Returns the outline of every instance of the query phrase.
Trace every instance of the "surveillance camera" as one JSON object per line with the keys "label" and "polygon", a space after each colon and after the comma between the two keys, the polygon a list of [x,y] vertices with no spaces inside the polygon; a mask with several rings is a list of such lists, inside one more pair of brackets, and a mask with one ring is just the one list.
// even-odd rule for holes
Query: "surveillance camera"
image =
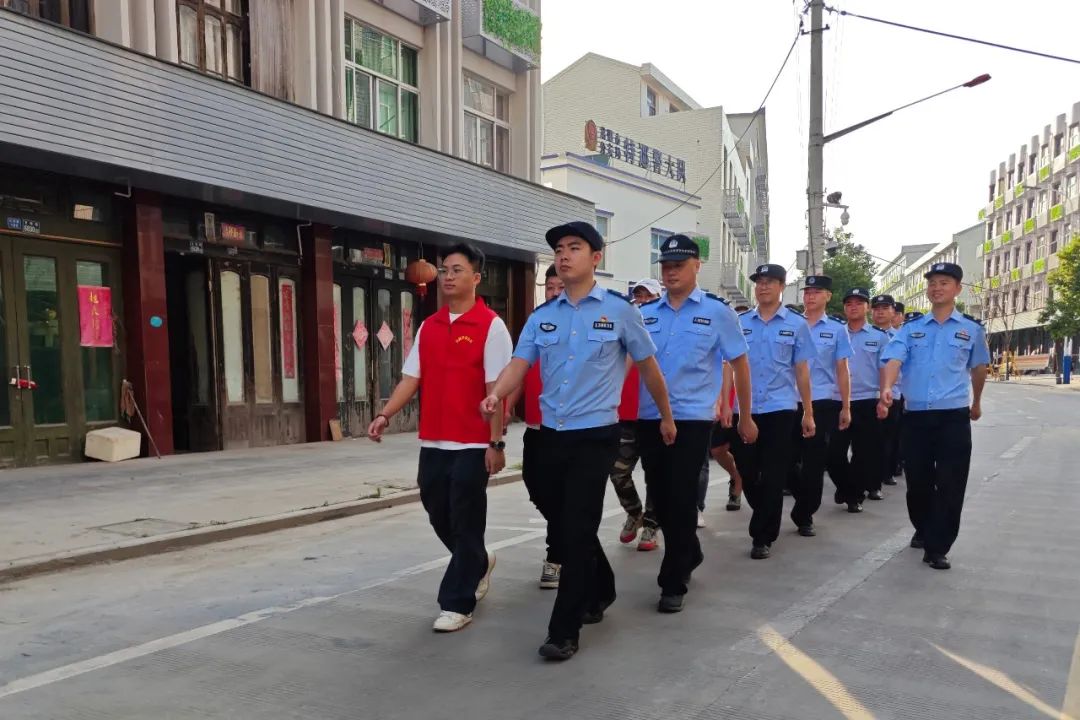
{"label": "surveillance camera", "polygon": [[850,220],[850,216],[847,210],[844,210],[840,217],[842,225],[846,226]]}
{"label": "surveillance camera", "polygon": [[836,205],[840,204],[842,196],[842,191],[834,191],[827,196],[827,202],[830,204]]}

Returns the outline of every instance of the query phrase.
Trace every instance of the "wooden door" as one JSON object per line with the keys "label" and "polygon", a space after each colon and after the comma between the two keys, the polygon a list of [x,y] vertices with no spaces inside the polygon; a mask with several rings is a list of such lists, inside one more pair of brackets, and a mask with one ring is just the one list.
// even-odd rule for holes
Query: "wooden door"
{"label": "wooden door", "polygon": [[[373,286],[371,331],[373,336],[373,414],[378,414],[389,399],[390,395],[400,380],[403,361],[412,345],[418,325],[416,317],[417,300],[412,287],[405,283],[376,281]],[[391,419],[390,432],[416,431],[418,423],[418,403],[414,400]]]}
{"label": "wooden door", "polygon": [[343,434],[355,437],[364,436],[373,417],[372,406],[372,356],[374,345],[377,341],[371,327],[371,282],[367,279],[358,277],[342,276],[334,287],[335,314],[338,319],[335,341],[339,344],[341,360],[337,380],[337,397]]}

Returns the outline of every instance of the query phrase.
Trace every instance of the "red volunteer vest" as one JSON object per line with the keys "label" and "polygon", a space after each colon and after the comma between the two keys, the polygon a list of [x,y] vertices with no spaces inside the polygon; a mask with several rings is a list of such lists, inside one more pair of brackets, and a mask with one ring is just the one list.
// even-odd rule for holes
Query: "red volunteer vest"
{"label": "red volunteer vest", "polygon": [[478,410],[487,393],[484,360],[484,350],[491,323],[498,316],[478,297],[475,306],[451,324],[448,306],[444,306],[424,322],[419,338],[420,368],[420,407],[419,438],[423,440],[486,444],[490,441],[490,426]]}
{"label": "red volunteer vest", "polygon": [[542,391],[542,380],[540,372],[540,362],[536,361],[531,367],[525,377],[523,390],[525,423],[529,425],[538,426],[542,424],[542,412],[540,406],[539,398]]}

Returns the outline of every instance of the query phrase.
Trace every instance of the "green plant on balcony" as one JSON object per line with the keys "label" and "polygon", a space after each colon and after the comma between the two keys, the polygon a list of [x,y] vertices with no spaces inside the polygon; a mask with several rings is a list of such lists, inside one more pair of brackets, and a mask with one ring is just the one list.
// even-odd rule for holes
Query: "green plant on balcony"
{"label": "green plant on balcony", "polygon": [[1004,195],[1002,194],[997,196],[994,200],[994,209],[997,210],[1002,208],[1004,204]]}
{"label": "green plant on balcony", "polygon": [[510,47],[527,52],[534,56],[539,57],[541,49],[541,23],[540,18],[510,0],[483,0],[483,31],[488,34],[504,42]]}
{"label": "green plant on balcony", "polygon": [[1055,205],[1050,208],[1050,221],[1052,222],[1060,220],[1064,217],[1064,205],[1060,203]]}
{"label": "green plant on balcony", "polygon": [[1010,243],[1013,239],[1013,235],[1011,231],[1006,231],[1001,237],[1001,243],[1002,245]]}
{"label": "green plant on balcony", "polygon": [[1034,231],[1036,226],[1036,222],[1034,218],[1029,218],[1024,222],[1023,229],[1023,235]]}
{"label": "green plant on balcony", "polygon": [[1041,167],[1038,171],[1038,175],[1039,181],[1042,181],[1048,179],[1050,175],[1051,167],[1050,165],[1046,165]]}
{"label": "green plant on balcony", "polygon": [[710,252],[710,237],[703,235],[696,235],[691,238],[698,246],[700,254],[700,258],[703,262],[709,260]]}
{"label": "green plant on balcony", "polygon": [[978,212],[978,219],[980,220],[984,220],[986,216],[986,213],[985,208],[981,208]]}
{"label": "green plant on balcony", "polygon": [[1077,145],[1068,151],[1068,162],[1073,162],[1080,158],[1080,145]]}
{"label": "green plant on balcony", "polygon": [[1035,260],[1033,264],[1033,273],[1036,274],[1042,273],[1046,268],[1046,258],[1041,258]]}
{"label": "green plant on balcony", "polygon": [[994,249],[994,245],[992,240],[988,240],[983,243],[983,251],[985,255],[989,253]]}
{"label": "green plant on balcony", "polygon": [[1023,182],[1017,182],[1014,188],[1014,198],[1020,197],[1024,192],[1025,188]]}

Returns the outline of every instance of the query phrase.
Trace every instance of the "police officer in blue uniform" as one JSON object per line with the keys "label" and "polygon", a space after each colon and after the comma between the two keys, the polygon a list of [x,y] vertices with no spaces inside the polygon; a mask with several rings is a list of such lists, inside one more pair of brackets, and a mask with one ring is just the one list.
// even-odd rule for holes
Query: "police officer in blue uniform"
{"label": "police officer in blue uniform", "polygon": [[[837,488],[834,498],[838,504],[846,504],[849,513],[862,513],[862,504],[868,490],[879,487],[882,443],[881,438],[881,424],[876,415],[882,372],[880,368],[881,354],[890,339],[886,333],[868,323],[867,316],[871,296],[868,289],[856,287],[848,290],[844,297],[844,308],[847,336],[853,353],[849,361],[851,389],[851,426],[834,434],[829,447],[829,472]],[[852,456],[848,461],[849,448]]]}
{"label": "police officer in blue uniform", "polygon": [[883,353],[884,373],[882,394],[877,415],[884,418],[895,401],[890,387],[902,370],[906,412],[903,443],[909,516],[916,531],[910,545],[924,549],[924,560],[937,570],[951,568],[947,555],[958,535],[970,464],[971,444],[971,421],[981,418],[981,399],[990,360],[984,329],[977,320],[958,311],[954,305],[962,289],[963,270],[958,264],[942,262],[933,264],[925,275],[932,311],[925,316],[907,321]]}
{"label": "police officer in blue uniform", "polygon": [[[798,433],[794,435],[795,456],[799,459],[799,471],[791,488],[795,503],[790,515],[801,536],[811,537],[816,534],[812,518],[820,507],[830,439],[839,431],[846,430],[851,423],[849,359],[853,353],[844,324],[826,314],[826,307],[832,296],[832,278],[824,275],[811,275],[804,278],[803,299],[806,321],[816,352],[810,362],[813,412],[816,429],[813,437],[802,439]],[[801,402],[798,411],[802,410]]]}
{"label": "police officer in blue uniform", "polygon": [[[602,257],[603,239],[594,227],[585,222],[573,222],[550,229],[545,238],[554,251],[556,270],[566,289],[556,298],[535,309],[522,330],[514,356],[481,406],[484,415],[499,411],[501,401],[521,384],[530,366],[540,359],[543,390],[540,397],[542,419],[538,447],[537,475],[544,479],[536,489],[536,501],[563,553],[560,582],[545,641],[538,653],[547,660],[567,660],[577,652],[581,625],[601,622],[605,608],[615,600],[614,575],[598,538],[608,474],[616,457],[619,440],[617,411],[629,356],[637,364],[643,382],[659,410],[658,431],[665,444],[675,443],[676,433],[663,376],[655,358],[656,349],[638,311],[624,296],[597,286],[594,271]],[[703,452],[693,459],[697,470]]]}
{"label": "police officer in blue uniform", "polygon": [[[881,491],[882,485],[896,485],[893,478],[895,466],[894,448],[898,443],[901,405],[899,401],[902,396],[899,377],[892,389],[896,401],[890,409],[888,417],[883,420],[881,426],[881,439],[880,468],[876,483],[868,488],[867,497],[872,500],[882,500],[884,496]],[[886,333],[891,341],[897,332],[893,329],[893,321],[895,313],[895,300],[891,295],[883,294],[874,296],[871,301],[871,309],[874,326]]]}
{"label": "police officer in blue uniform", "polygon": [[[887,477],[882,481],[888,485],[897,485],[895,478],[903,476],[903,462],[901,448],[902,429],[904,418],[904,401],[901,393],[898,399],[894,396],[894,404],[899,405],[897,430],[894,434],[893,442],[889,451],[889,460],[888,465],[891,469],[891,477]],[[895,302],[892,326],[894,336],[906,320],[906,308],[903,302]],[[895,387],[893,391],[900,391],[903,387]]]}
{"label": "police officer in blue uniform", "polygon": [[[754,284],[757,307],[739,316],[741,328],[748,345],[752,382],[752,417],[759,431],[758,442],[751,444],[741,437],[732,442],[732,452],[743,481],[745,497],[753,510],[749,530],[753,545],[750,556],[754,559],[764,559],[770,557],[772,544],[778,538],[783,509],[783,492],[792,450],[792,425],[800,422],[802,438],[812,437],[815,432],[809,363],[816,353],[804,316],[781,305],[781,298],[786,279],[786,269],[781,265],[763,264],[749,277]],[[725,397],[731,386],[732,372],[725,368]],[[795,416],[800,399],[804,408],[800,420]],[[741,420],[741,404],[735,411]]]}
{"label": "police officer in blue uniform", "polygon": [[[665,538],[665,552],[658,578],[661,594],[658,610],[667,614],[682,611],[691,572],[704,560],[696,532],[698,488],[702,457],[706,457],[713,424],[725,404],[721,392],[724,360],[732,365],[736,390],[747,408],[751,407],[749,366],[746,347],[737,316],[727,302],[698,288],[697,277],[701,267],[699,246],[690,238],[679,233],[663,241],[658,258],[666,291],[660,298],[641,305],[642,320],[657,349],[657,359],[666,381],[677,432],[675,444],[665,445],[660,429],[661,413],[655,402],[645,393],[641,394],[637,435],[646,484]],[[750,414],[742,416],[739,431],[751,443],[758,433]]]}

